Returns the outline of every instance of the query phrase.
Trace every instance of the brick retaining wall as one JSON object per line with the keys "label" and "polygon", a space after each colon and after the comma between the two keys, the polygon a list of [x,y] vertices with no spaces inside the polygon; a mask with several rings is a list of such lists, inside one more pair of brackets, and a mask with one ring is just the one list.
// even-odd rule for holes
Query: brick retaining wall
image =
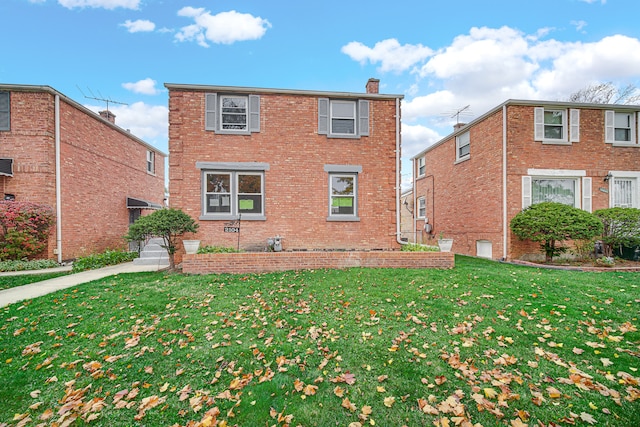
{"label": "brick retaining wall", "polygon": [[235,273],[253,273],[279,271],[332,268],[339,269],[357,267],[382,268],[408,268],[415,269],[428,268],[449,269],[455,266],[454,254],[450,252],[414,252],[392,251],[319,251],[303,252],[256,252],[209,254],[187,254],[182,257],[182,272],[189,274]]}

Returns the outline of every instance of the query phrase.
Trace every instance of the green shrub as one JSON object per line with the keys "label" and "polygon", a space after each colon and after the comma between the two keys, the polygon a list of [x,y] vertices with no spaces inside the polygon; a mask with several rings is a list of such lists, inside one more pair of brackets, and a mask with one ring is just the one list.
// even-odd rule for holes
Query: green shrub
{"label": "green shrub", "polygon": [[581,209],[555,202],[545,202],[532,205],[517,214],[510,222],[510,227],[513,233],[521,239],[539,242],[547,262],[551,262],[553,257],[565,252],[568,248],[556,245],[567,240],[580,240],[591,239],[601,234],[603,229],[601,221],[594,215]]}
{"label": "green shrub", "polygon": [[200,247],[197,252],[198,254],[217,253],[231,253],[242,252],[232,247],[212,246],[203,246],[205,247]]}
{"label": "green shrub", "polygon": [[440,250],[438,246],[420,245],[422,244],[412,243],[407,243],[409,244],[402,245],[401,249],[402,251],[417,252],[439,252]]}
{"label": "green shrub", "polygon": [[101,268],[106,266],[118,264],[131,261],[140,255],[136,252],[128,252],[116,250],[108,250],[103,253],[90,255],[85,257],[81,257],[74,261],[72,271],[75,272],[79,272],[88,270]]}
{"label": "green shrub", "polygon": [[46,249],[50,229],[56,219],[53,210],[50,206],[30,202],[14,201],[0,201],[0,260],[19,260],[35,256]]}
{"label": "green shrub", "polygon": [[612,208],[596,210],[593,214],[602,221],[603,227],[602,239],[603,245],[603,252],[605,256],[612,257],[615,248],[625,246],[634,246],[640,244],[640,209],[634,208],[629,208],[616,207]]}
{"label": "green shrub", "polygon": [[59,265],[56,261],[52,260],[10,260],[0,262],[0,272],[19,271],[32,270],[36,270],[59,267]]}

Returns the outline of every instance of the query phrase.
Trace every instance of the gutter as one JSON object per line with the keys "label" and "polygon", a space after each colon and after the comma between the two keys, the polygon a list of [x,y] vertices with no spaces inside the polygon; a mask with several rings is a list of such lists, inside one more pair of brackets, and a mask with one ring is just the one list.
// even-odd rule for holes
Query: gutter
{"label": "gutter", "polygon": [[62,264],[62,236],[61,238],[62,229],[61,218],[62,218],[61,195],[61,179],[60,166],[61,162],[60,145],[60,98],[57,93],[55,97],[55,168],[56,174],[55,178],[56,192],[56,244],[57,260],[58,264]]}
{"label": "gutter", "polygon": [[[396,98],[396,137],[395,135],[396,143],[396,214],[396,241],[401,245],[407,244],[407,242],[402,241],[401,236],[401,186],[401,162],[400,139],[400,98]],[[414,196],[415,198],[415,191]]]}
{"label": "gutter", "polygon": [[502,208],[503,220],[503,255],[502,260],[506,262],[507,256],[507,245],[508,241],[507,236],[508,229],[507,218],[507,106],[505,103],[502,108],[503,110],[503,125],[502,158],[502,194],[503,204]]}

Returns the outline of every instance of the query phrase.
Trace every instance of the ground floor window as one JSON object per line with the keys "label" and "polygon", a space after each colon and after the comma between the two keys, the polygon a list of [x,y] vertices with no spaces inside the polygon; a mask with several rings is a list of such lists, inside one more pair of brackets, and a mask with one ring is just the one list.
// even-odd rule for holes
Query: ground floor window
{"label": "ground floor window", "polygon": [[640,208],[640,190],[638,183],[640,180],[640,172],[614,172],[612,177],[610,180],[610,205],[613,207],[623,207]]}
{"label": "ground floor window", "polygon": [[358,221],[358,175],[362,170],[361,166],[341,165],[325,165],[325,170],[329,176],[329,213],[328,220],[335,221]]}
{"label": "ground floor window", "polygon": [[556,202],[583,209],[590,212],[592,208],[591,204],[592,194],[592,177],[586,177],[586,171],[578,170],[561,170],[529,169],[529,176],[522,176],[522,205],[523,209],[533,204],[545,202]]}

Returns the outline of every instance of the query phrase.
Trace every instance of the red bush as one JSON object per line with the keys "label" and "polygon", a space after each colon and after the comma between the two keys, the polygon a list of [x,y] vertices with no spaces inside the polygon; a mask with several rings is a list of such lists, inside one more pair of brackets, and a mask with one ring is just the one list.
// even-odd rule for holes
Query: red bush
{"label": "red bush", "polygon": [[46,205],[28,202],[16,201],[0,201],[0,260],[17,260],[32,257],[42,252],[46,247],[50,230],[55,221],[55,216],[52,208]]}

